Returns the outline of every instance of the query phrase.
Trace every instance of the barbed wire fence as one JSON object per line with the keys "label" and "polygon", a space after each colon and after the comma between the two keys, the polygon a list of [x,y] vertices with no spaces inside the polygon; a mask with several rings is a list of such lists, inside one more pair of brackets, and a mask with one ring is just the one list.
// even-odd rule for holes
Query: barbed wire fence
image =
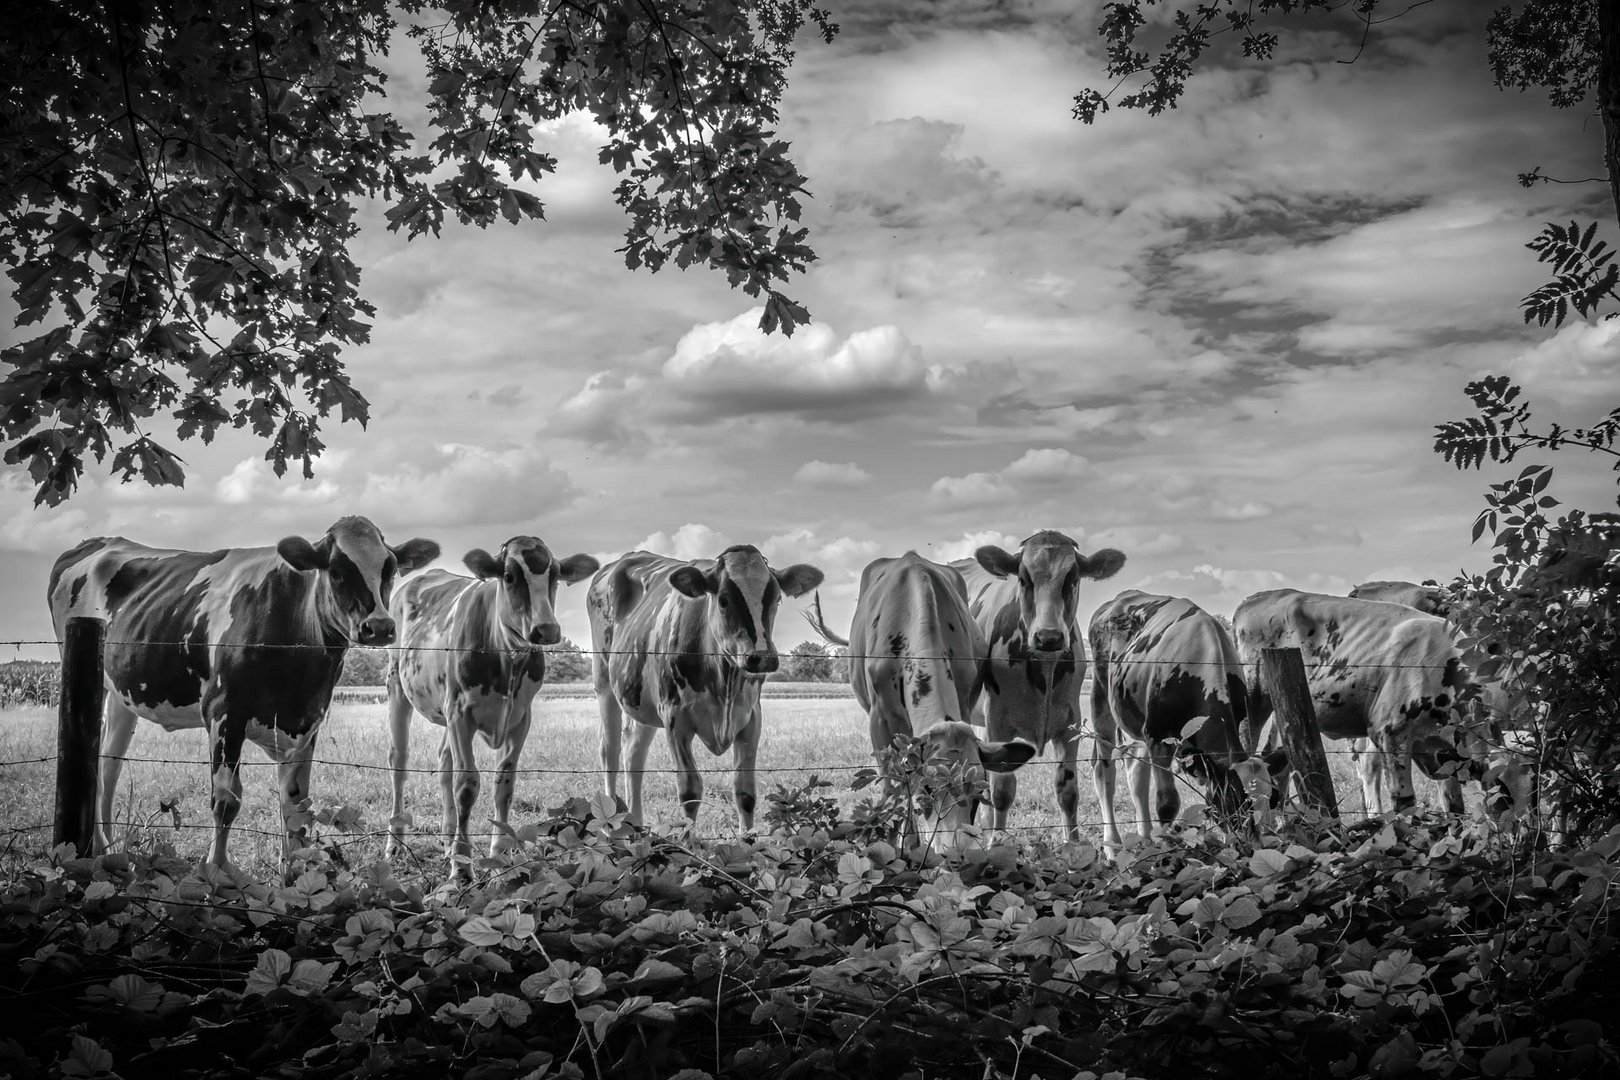
{"label": "barbed wire fence", "polygon": [[[331,649],[323,644],[265,642],[238,643],[196,640],[163,642],[135,641],[103,641],[103,647],[126,645],[189,651],[229,648],[254,649]],[[854,765],[822,764],[758,765],[754,773],[768,777],[794,775],[819,778],[874,770],[875,762]],[[105,823],[113,830],[143,829],[157,833],[212,832],[213,822],[186,823],[176,815],[155,814],[144,821],[133,818]],[[715,659],[723,654],[710,651],[637,648],[603,650],[578,648],[584,656],[635,657],[640,659],[701,656]],[[926,660],[1006,660],[1004,654],[989,658],[890,651],[881,654],[838,652],[837,658],[852,662]],[[1229,660],[1205,658],[1123,657],[1108,657],[1108,665],[1148,665],[1159,667],[1231,666]],[[533,645],[510,650],[448,646],[394,645],[366,648],[393,654],[412,652],[525,654]],[[605,768],[562,768],[535,766],[512,769],[514,776],[605,777]],[[207,769],[213,762],[199,758],[118,755],[123,763]],[[315,757],[310,763],[329,769],[392,773],[395,767],[386,763]],[[9,782],[15,769],[59,763],[60,754],[40,754],[0,761],[0,783]],[[1356,663],[1336,661],[1333,668],[1346,671],[1364,669],[1445,671],[1447,664]],[[333,838],[345,843],[387,838],[388,829],[340,829]],[[1085,663],[1089,669],[1096,661],[1070,655],[1018,657],[1019,662],[1051,665]],[[13,838],[36,835],[52,828],[52,822],[44,821],[32,824],[0,826],[0,833]],[[729,816],[731,804],[728,792],[712,790],[704,796],[704,807]],[[1064,826],[1056,821],[1037,825],[1013,825],[1007,832],[1057,835]],[[19,639],[0,642],[0,648],[61,647],[57,639]],[[282,839],[284,831],[260,828],[242,823],[232,825],[231,833]],[[848,699],[847,682],[827,681],[828,698]],[[404,829],[404,838],[444,839],[438,830]],[[698,768],[703,777],[730,777],[735,770],[729,766]],[[245,768],[275,766],[277,761],[243,757],[238,766]],[[1134,807],[1127,807],[1116,816],[1122,827],[1134,828]],[[1358,756],[1356,748],[1323,748],[1326,754],[1350,758]],[[684,775],[679,768],[646,768],[642,775]],[[440,774],[439,766],[403,768],[405,774]],[[350,694],[366,694],[376,704],[378,688],[348,687]],[[1361,812],[1340,811],[1340,819],[1346,821],[1371,817],[1364,808]],[[1178,772],[1175,779],[1200,800],[1203,794]],[[503,833],[492,830],[470,833],[468,838],[487,840]],[[1101,818],[1077,822],[1084,829],[1098,829],[1106,823]],[[864,743],[865,725],[851,729],[852,742]],[[701,839],[718,839],[736,833],[732,831],[710,834],[687,833]],[[1125,782],[1115,789],[1130,800],[1130,784]],[[1078,763],[1085,773],[1089,757],[1083,755]],[[763,697],[772,698],[766,683]],[[1055,759],[1046,758],[1046,764],[1059,764]]]}

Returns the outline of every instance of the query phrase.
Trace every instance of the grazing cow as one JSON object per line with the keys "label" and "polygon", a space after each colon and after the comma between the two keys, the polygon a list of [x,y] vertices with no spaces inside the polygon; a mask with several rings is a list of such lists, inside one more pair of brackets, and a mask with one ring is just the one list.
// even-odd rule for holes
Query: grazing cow
{"label": "grazing cow", "polygon": [[[1470,707],[1473,720],[1456,728],[1454,740],[1438,734],[1427,736],[1413,747],[1414,760],[1425,773],[1442,785],[1447,805],[1463,805],[1462,775],[1495,788],[1487,796],[1487,810],[1526,812],[1534,798],[1533,769],[1528,755],[1507,745],[1515,741],[1511,733],[1514,708],[1511,692],[1496,678],[1476,678],[1468,672],[1476,703]],[[1350,590],[1350,597],[1399,603],[1449,620],[1452,613],[1452,598],[1446,589],[1432,581],[1419,584],[1402,581],[1380,581],[1360,584]],[[1459,765],[1460,756],[1447,752],[1455,746],[1467,752],[1467,765]],[[1356,742],[1356,755],[1365,751],[1364,741]]]}
{"label": "grazing cow", "polygon": [[[597,571],[599,562],[585,553],[559,561],[538,537],[521,536],[508,540],[494,557],[482,549],[469,550],[463,561],[474,578],[435,569],[409,579],[397,591],[391,606],[402,646],[390,660],[388,685],[394,805],[388,852],[392,858],[402,845],[403,792],[409,749],[409,727],[413,710],[444,729],[439,755],[446,854],[454,867],[465,873],[470,853],[469,820],[481,783],[472,745],[475,733],[499,753],[494,795],[495,821],[507,824],[516,766],[527,737],[533,700],[545,677],[545,647],[562,637],[553,606],[558,580],[572,585]],[[489,845],[492,855],[500,845],[498,833]]]}
{"label": "grazing cow", "polygon": [[[1437,770],[1467,768],[1467,761],[1438,732],[1450,721],[1455,700],[1469,679],[1445,620],[1401,604],[1280,589],[1258,593],[1241,602],[1233,619],[1248,688],[1250,723],[1257,732],[1273,710],[1258,676],[1260,651],[1271,646],[1300,648],[1318,724],[1324,737],[1342,740],[1367,740],[1359,763],[1365,801],[1370,813],[1410,810],[1416,802],[1409,768],[1417,747],[1421,763]],[[1460,785],[1445,785],[1442,790],[1448,811],[1462,812]]]}
{"label": "grazing cow", "polygon": [[92,538],[59,557],[50,574],[48,596],[59,639],[70,617],[85,615],[106,620],[105,671],[108,689],[99,795],[97,846],[104,851],[112,836],[109,825],[120,769],[138,716],[172,730],[203,726],[209,735],[213,834],[207,861],[224,867],[230,827],[240,808],[240,760],[244,739],[251,739],[279,764],[286,854],[301,846],[303,830],[287,820],[308,796],[308,781],[317,736],[350,645],[388,646],[396,634],[387,606],[396,575],[424,566],[439,555],[439,545],[419,538],[391,548],[373,523],[360,516],[338,520],[317,543],[291,535],[274,547],[198,552],[150,548],[122,538]]}
{"label": "grazing cow", "polygon": [[[1080,553],[1076,541],[1057,531],[1040,531],[1023,541],[1016,556],[996,546],[980,547],[973,558],[953,562],[968,585],[971,612],[987,644],[984,672],[986,728],[991,740],[1023,739],[1043,751],[1050,740],[1060,745],[1062,757],[1056,772],[1056,790],[1069,839],[1078,838],[1078,746],[1081,734],[1080,692],[1085,673],[1085,646],[1076,624],[1076,607],[1081,579],[1108,579],[1122,567],[1126,556],[1114,549],[1101,549],[1088,557]],[[1016,792],[1016,774],[999,772],[990,778],[994,827],[1004,830]]]}
{"label": "grazing cow", "polygon": [[1128,590],[1094,612],[1088,634],[1093,663],[1092,712],[1095,781],[1104,822],[1104,842],[1116,850],[1121,842],[1114,811],[1114,752],[1126,743],[1142,744],[1144,752],[1135,756],[1129,776],[1137,813],[1137,831],[1144,840],[1152,835],[1148,787],[1156,778],[1154,808],[1162,826],[1175,822],[1181,803],[1170,768],[1173,756],[1203,782],[1207,800],[1221,820],[1233,824],[1247,813],[1246,773],[1255,771],[1243,747],[1239,727],[1248,705],[1236,644],[1222,623],[1189,600]]}
{"label": "grazing cow", "polygon": [[[874,753],[892,745],[896,737],[923,736],[926,758],[958,765],[971,791],[986,773],[1015,770],[1034,755],[1036,748],[1025,742],[981,742],[969,724],[982,688],[983,640],[968,608],[966,584],[960,572],[908,552],[900,557],[875,560],[864,569],[848,641],[827,629],[817,600],[807,617],[821,637],[850,649],[850,681],[857,701],[867,712]],[[979,800],[939,796],[926,802],[930,804],[924,825],[933,846],[943,849],[958,846],[960,827],[973,823]]]}
{"label": "grazing cow", "polygon": [[1445,590],[1433,581],[1420,584],[1402,581],[1372,581],[1357,585],[1350,590],[1349,597],[1354,598],[1402,604],[1428,614],[1445,617],[1449,614],[1450,602]]}
{"label": "grazing cow", "polygon": [[593,674],[601,719],[601,752],[608,794],[617,796],[622,724],[630,736],[629,782],[631,819],[642,821],[641,791],[646,756],[657,730],[664,727],[679,776],[679,798],[688,817],[695,822],[702,801],[702,782],[691,747],[695,735],[714,755],[733,749],[735,767],[734,795],[741,829],[751,829],[755,804],[754,766],[761,730],[759,699],[764,676],[778,668],[779,658],[771,634],[781,596],[800,597],[820,585],[823,571],[803,563],[775,571],[756,547],[735,544],[713,560],[686,562],[638,550],[607,565],[593,579],[587,598],[594,647]]}

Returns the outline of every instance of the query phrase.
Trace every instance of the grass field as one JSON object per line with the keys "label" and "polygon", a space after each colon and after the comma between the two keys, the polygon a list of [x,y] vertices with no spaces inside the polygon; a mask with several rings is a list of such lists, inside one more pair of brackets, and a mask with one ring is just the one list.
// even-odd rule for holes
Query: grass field
{"label": "grass field", "polygon": [[[758,779],[761,814],[771,789],[801,784],[813,773],[833,782],[832,794],[848,808],[859,796],[848,788],[853,771],[871,764],[864,715],[851,697],[799,696],[818,684],[774,684],[785,689],[765,702]],[[203,731],[168,732],[144,722],[138,728],[124,768],[114,816],[122,831],[132,823],[153,828],[186,855],[201,856],[208,842],[206,743]],[[340,839],[352,862],[380,853],[392,802],[385,713],[379,692],[335,703],[318,747],[312,782],[314,807],[349,805],[364,810],[364,834]],[[595,700],[564,685],[543,697],[522,760],[512,814],[518,825],[571,796],[592,794],[601,785]],[[55,780],[55,710],[23,708],[0,711],[0,829],[8,834],[12,853],[43,851],[49,844]],[[251,745],[244,756],[244,803],[232,837],[232,857],[243,867],[270,874],[279,860],[280,828],[274,766]],[[438,872],[440,801],[435,765],[440,731],[418,716],[412,731],[412,769],[406,787],[406,807],[414,822],[411,850],[422,865]],[[1012,826],[1021,830],[1050,830],[1054,838],[1060,818],[1053,789],[1051,748],[1022,770]],[[705,783],[705,803],[698,825],[704,835],[723,835],[736,829],[731,799],[730,756],[712,757],[696,748]],[[666,741],[660,738],[653,745],[645,787],[649,823],[669,825],[681,822]],[[1363,807],[1349,756],[1331,752],[1342,812],[1355,817]],[[494,753],[480,743],[477,750],[485,781],[473,820],[474,833],[489,831]],[[1100,816],[1090,780],[1089,747],[1083,745],[1080,819],[1097,836]],[[1435,806],[1434,787],[1418,774],[1420,798]],[[1122,770],[1118,801],[1123,826],[1128,799]],[[1202,801],[1183,783],[1184,804]]]}

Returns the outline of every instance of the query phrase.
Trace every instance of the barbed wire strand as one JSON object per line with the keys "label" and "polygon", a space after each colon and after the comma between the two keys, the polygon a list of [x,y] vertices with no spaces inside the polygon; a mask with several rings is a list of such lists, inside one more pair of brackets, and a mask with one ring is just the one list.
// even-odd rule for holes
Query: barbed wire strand
{"label": "barbed wire strand", "polygon": [[[115,645],[188,650],[235,648],[335,651],[357,649],[391,653],[443,653],[509,656],[526,656],[535,650],[546,652],[545,647],[507,649],[441,645],[410,645],[364,646],[347,643],[335,646],[304,642],[250,642],[156,641],[138,640],[103,640],[103,646]],[[925,660],[981,662],[1011,662],[1006,655],[967,655],[885,652],[820,654],[828,660]],[[694,657],[725,658],[731,654],[710,650],[634,649],[602,649],[577,647],[571,650],[546,654],[557,655],[655,657]],[[1108,657],[1105,665],[1164,665],[1230,667],[1231,663],[1221,659],[1157,657]],[[1334,659],[1317,665],[1339,669],[1444,670],[1448,663],[1410,664],[1383,662],[1351,662]],[[1016,660],[1054,665],[1082,661],[1095,665],[1095,657],[1058,654],[1050,657],[1032,654]],[[0,647],[62,646],[57,639],[23,639],[0,641]]]}

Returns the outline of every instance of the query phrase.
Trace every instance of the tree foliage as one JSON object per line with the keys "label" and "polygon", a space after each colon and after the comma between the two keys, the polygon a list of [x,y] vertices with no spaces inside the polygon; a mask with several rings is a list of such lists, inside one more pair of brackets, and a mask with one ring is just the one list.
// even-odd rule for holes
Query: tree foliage
{"label": "tree foliage", "polygon": [[[177,438],[210,440],[225,425],[260,436],[278,475],[297,462],[309,476],[327,416],[366,423],[368,402],[345,373],[341,350],[366,341],[373,309],[359,291],[360,271],[348,253],[362,202],[382,199],[390,230],[437,234],[447,218],[479,226],[544,217],[536,186],[557,164],[532,138],[533,124],[583,111],[609,132],[599,157],[622,177],[615,195],[629,217],[623,250],[629,267],[708,265],[764,304],[763,329],[790,331],[809,316],[777,287],[815,257],[798,222],[804,182],[773,129],[796,34],[808,21],[830,40],[837,27],[809,0],[452,0],[429,19],[425,2],[262,0],[96,3],[90,0],[17,0],[0,41],[0,63],[10,76],[0,94],[0,245],[22,324],[36,333],[5,352],[0,415],[7,464],[27,465],[43,504],[68,499],[91,456],[125,480],[182,484],[185,466],[154,425],[173,424]],[[395,115],[375,105],[386,87],[378,62],[396,32],[395,11],[403,11],[427,61],[433,138],[422,153]]]}
{"label": "tree foliage", "polygon": [[[1553,518],[1560,502],[1550,491],[1554,471],[1546,465],[1528,465],[1514,477],[1491,485],[1473,529],[1474,539],[1493,536],[1492,566],[1482,574],[1462,574],[1449,585],[1450,619],[1457,628],[1472,669],[1498,692],[1497,705],[1513,752],[1534,767],[1542,795],[1560,822],[1559,833],[1581,837],[1595,836],[1620,821],[1620,704],[1613,673],[1620,669],[1620,515],[1572,509]],[[1439,426],[1435,449],[1459,468],[1479,467],[1484,461],[1510,462],[1526,447],[1550,450],[1579,447],[1620,460],[1614,445],[1620,434],[1620,408],[1591,428],[1567,429],[1555,423],[1543,432],[1533,432],[1530,405],[1508,379],[1497,375],[1467,386],[1478,415]]]}

